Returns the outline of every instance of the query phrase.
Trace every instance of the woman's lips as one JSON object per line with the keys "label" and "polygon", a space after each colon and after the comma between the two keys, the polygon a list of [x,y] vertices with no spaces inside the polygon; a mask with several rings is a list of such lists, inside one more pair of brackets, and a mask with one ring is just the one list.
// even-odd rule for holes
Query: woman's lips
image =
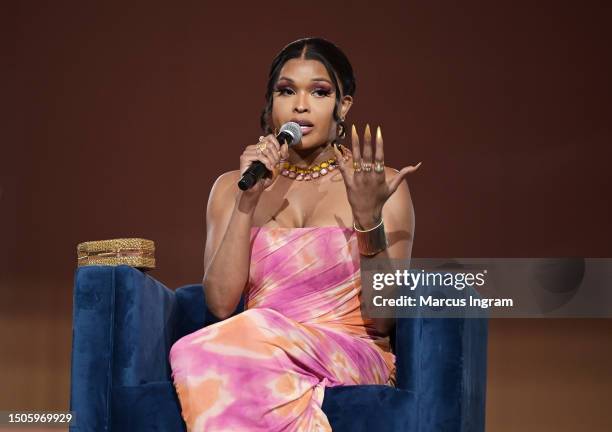
{"label": "woman's lips", "polygon": [[303,136],[308,134],[313,130],[314,126],[302,126],[301,124],[300,128]]}

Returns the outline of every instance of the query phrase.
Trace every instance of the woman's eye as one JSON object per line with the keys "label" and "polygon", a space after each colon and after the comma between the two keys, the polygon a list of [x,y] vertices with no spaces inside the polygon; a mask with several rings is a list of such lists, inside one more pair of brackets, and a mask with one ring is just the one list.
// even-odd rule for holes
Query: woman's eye
{"label": "woman's eye", "polygon": [[[312,94],[318,97],[326,97],[330,95],[331,91],[330,91],[326,89],[316,89],[312,91]],[[276,91],[279,95],[290,95],[294,94],[294,93],[293,89],[285,87],[283,88],[277,88]]]}
{"label": "woman's eye", "polygon": [[325,97],[329,95],[330,93],[330,91],[325,89],[315,89],[313,93],[321,97]]}

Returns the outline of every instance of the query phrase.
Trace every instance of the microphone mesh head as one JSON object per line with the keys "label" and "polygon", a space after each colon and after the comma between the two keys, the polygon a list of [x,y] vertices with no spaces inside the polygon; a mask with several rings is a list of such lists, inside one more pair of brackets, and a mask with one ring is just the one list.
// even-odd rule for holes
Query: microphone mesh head
{"label": "microphone mesh head", "polygon": [[288,122],[283,124],[279,132],[279,133],[286,132],[292,136],[292,140],[288,143],[288,147],[299,143],[302,137],[302,133],[299,124],[292,122]]}

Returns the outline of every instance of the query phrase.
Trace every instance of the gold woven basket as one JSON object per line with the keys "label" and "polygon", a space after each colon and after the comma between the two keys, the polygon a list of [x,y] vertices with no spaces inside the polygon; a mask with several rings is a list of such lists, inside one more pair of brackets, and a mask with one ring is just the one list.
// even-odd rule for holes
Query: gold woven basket
{"label": "gold woven basket", "polygon": [[144,270],[155,269],[155,246],[153,241],[140,238],[121,238],[117,239],[84,242],[77,245],[78,266],[97,265],[115,266],[120,265],[127,265]]}

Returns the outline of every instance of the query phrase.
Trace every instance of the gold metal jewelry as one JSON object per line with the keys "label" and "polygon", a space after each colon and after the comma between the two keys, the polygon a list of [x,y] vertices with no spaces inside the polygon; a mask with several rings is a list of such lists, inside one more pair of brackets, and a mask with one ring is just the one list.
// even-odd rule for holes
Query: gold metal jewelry
{"label": "gold metal jewelry", "polygon": [[[281,166],[282,170],[281,175],[297,181],[310,181],[325,175],[329,172],[337,168],[339,164],[338,160],[334,157],[306,168],[296,166],[287,161],[282,161]],[[339,148],[344,161],[348,161],[347,151],[341,144]]]}
{"label": "gold metal jewelry", "polygon": [[259,152],[261,153],[265,150],[267,146],[267,142],[264,141],[259,144],[258,145]]}
{"label": "gold metal jewelry", "polygon": [[372,164],[369,162],[362,162],[362,169],[366,172],[370,172],[372,169]]}
{"label": "gold metal jewelry", "polygon": [[384,250],[388,247],[388,244],[383,221],[381,216],[381,221],[373,228],[366,230],[357,227],[355,220],[353,226],[356,233],[358,244],[358,248],[361,255],[372,256]]}
{"label": "gold metal jewelry", "polygon": [[353,161],[353,167],[356,172],[361,172],[362,168],[362,167],[361,163],[357,162],[358,161]]}
{"label": "gold metal jewelry", "polygon": [[[336,132],[337,137],[342,140],[346,137],[346,127],[344,123],[345,119],[342,117],[341,116],[340,120],[337,125]],[[341,129],[341,133],[338,133],[338,127],[342,128]]]}
{"label": "gold metal jewelry", "polygon": [[384,161],[380,161],[376,160],[374,166],[374,171],[377,173],[383,173],[384,171]]}

